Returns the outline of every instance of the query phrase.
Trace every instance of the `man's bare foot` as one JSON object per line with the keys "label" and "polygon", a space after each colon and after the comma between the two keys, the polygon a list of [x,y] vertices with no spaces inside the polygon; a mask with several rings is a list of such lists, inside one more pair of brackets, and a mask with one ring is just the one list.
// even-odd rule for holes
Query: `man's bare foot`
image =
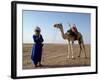
{"label": "man's bare foot", "polygon": [[35,68],[39,66],[35,65]]}
{"label": "man's bare foot", "polygon": [[39,67],[44,66],[41,64],[39,64]]}

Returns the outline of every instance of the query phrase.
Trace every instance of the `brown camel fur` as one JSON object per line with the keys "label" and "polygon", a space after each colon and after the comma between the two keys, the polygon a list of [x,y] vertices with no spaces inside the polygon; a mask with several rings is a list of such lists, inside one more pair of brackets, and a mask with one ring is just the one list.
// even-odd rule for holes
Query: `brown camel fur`
{"label": "brown camel fur", "polygon": [[[77,32],[77,36],[69,34],[68,32],[64,33],[63,26],[60,22],[59,24],[54,24],[54,27],[60,29],[61,34],[63,39],[66,40],[68,40],[68,56],[67,56],[69,59],[69,53],[70,55],[69,51],[71,51],[72,56],[70,57],[74,58],[73,53],[73,47],[74,41],[76,41],[77,40],[79,44],[80,49],[78,57],[80,57],[82,50],[83,49],[85,54],[85,58],[87,58],[85,48],[82,34],[79,32]],[[71,43],[70,44],[70,42],[71,42]]]}

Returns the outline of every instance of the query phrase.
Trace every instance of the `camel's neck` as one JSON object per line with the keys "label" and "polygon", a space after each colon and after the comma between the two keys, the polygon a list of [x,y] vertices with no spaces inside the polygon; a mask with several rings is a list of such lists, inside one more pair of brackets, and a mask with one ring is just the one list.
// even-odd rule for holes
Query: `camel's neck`
{"label": "camel's neck", "polygon": [[61,34],[63,39],[65,39],[65,36],[63,28],[64,27],[60,28]]}

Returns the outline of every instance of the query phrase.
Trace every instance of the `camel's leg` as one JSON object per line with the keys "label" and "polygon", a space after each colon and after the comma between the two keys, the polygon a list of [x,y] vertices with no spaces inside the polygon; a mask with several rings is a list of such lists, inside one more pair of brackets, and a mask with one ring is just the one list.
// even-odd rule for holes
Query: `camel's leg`
{"label": "camel's leg", "polygon": [[67,58],[69,58],[70,50],[70,41],[68,41],[68,53]]}
{"label": "camel's leg", "polygon": [[73,53],[73,47],[74,41],[72,41],[71,46],[71,55],[72,53],[71,57],[74,58]]}
{"label": "camel's leg", "polygon": [[84,43],[82,43],[82,46],[85,54],[85,58],[87,58],[85,47]]}
{"label": "camel's leg", "polygon": [[81,43],[79,43],[80,50],[79,53],[78,57],[80,57],[82,49]]}

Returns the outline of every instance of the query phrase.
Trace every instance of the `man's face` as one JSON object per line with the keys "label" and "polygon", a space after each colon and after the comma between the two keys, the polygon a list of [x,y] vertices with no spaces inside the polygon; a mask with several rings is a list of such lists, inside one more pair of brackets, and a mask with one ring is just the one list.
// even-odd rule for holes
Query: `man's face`
{"label": "man's face", "polygon": [[41,33],[39,32],[41,31],[37,30],[35,31],[36,35],[39,35]]}

